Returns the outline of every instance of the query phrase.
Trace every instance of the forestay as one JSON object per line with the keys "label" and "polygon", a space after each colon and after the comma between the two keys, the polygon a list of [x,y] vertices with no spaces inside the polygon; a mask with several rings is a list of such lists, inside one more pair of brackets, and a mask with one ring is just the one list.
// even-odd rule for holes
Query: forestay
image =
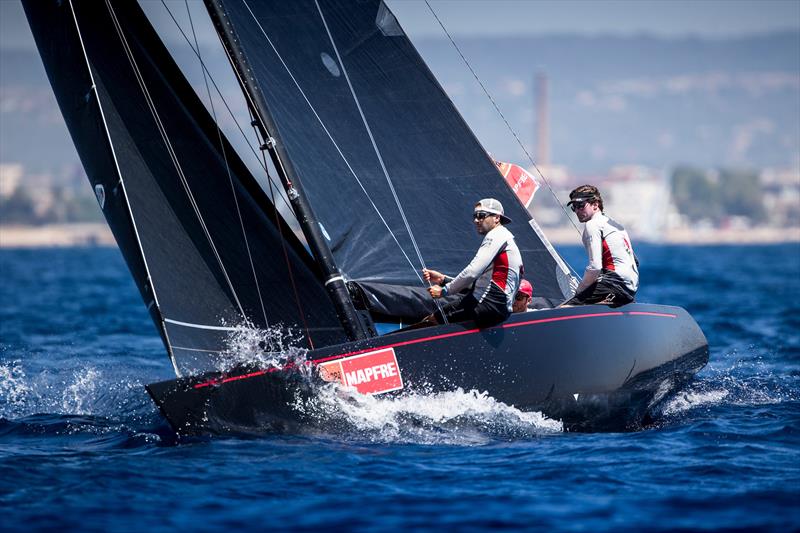
{"label": "forestay", "polygon": [[299,178],[319,220],[340,269],[351,279],[368,286],[374,282],[422,287],[419,272],[423,265],[454,275],[470,260],[480,241],[471,220],[473,205],[479,198],[494,197],[503,202],[524,261],[526,278],[534,283],[536,295],[551,304],[563,300],[568,293],[569,276],[564,263],[532,226],[531,216],[504,182],[497,169],[435,79],[387,7],[379,0],[294,0],[290,2],[258,2],[243,0],[206,0],[223,7],[269,109],[276,131],[271,132]]}

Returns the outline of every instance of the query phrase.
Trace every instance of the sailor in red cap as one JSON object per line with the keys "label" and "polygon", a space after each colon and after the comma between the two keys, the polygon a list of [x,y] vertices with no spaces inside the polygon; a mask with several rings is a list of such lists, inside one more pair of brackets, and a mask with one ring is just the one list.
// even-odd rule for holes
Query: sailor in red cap
{"label": "sailor in red cap", "polygon": [[515,313],[531,311],[528,307],[533,296],[533,288],[530,282],[524,279],[522,279],[518,290],[515,296],[512,308],[512,312]]}

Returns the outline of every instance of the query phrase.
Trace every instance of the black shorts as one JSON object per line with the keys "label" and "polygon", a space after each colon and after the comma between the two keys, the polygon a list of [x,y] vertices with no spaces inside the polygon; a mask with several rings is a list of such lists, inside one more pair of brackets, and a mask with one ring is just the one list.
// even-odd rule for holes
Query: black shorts
{"label": "black shorts", "polygon": [[578,305],[601,304],[617,307],[630,303],[634,301],[636,292],[629,289],[619,275],[614,272],[604,272],[597,281],[576,295],[565,303],[565,305]]}
{"label": "black shorts", "polygon": [[[468,294],[458,302],[443,306],[442,309],[449,323],[461,322],[469,320],[473,320],[479,328],[485,328],[504,322],[510,315],[505,294],[497,285],[491,284],[489,290],[480,303],[472,292]],[[434,315],[439,324],[445,323],[439,310]]]}

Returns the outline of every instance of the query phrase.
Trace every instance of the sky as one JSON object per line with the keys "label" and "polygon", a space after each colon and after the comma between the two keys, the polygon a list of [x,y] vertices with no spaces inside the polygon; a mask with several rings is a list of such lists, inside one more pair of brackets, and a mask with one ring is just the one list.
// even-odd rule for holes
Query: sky
{"label": "sky", "polygon": [[[628,35],[643,33],[665,37],[692,35],[710,38],[719,38],[786,30],[800,30],[800,0],[495,0],[430,0],[430,4],[447,29],[454,35],[465,36],[517,34],[542,35],[559,33]],[[442,31],[423,0],[386,0],[412,38],[442,37]],[[0,48],[34,48],[19,0],[0,0]],[[168,0],[182,6],[183,0]],[[160,0],[142,0],[147,3]]]}
{"label": "sky", "polygon": [[[480,0],[430,0],[430,4],[444,22],[449,31],[454,34],[493,35],[512,33],[537,35],[557,33],[601,34],[623,34],[648,33],[666,37],[692,34],[707,37],[725,37],[800,28],[800,0],[597,0],[496,0],[491,2]],[[422,0],[394,0],[390,5],[405,27],[413,27],[418,36],[438,36],[442,32]]]}

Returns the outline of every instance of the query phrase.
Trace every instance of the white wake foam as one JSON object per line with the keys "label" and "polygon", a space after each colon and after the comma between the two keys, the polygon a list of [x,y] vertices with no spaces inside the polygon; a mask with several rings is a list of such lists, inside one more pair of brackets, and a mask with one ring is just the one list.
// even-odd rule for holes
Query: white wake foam
{"label": "white wake foam", "polygon": [[99,371],[91,367],[87,367],[74,371],[71,382],[67,383],[63,391],[60,412],[64,414],[72,414],[79,415],[92,414],[92,407],[95,405],[98,385],[101,375]]}
{"label": "white wake foam", "polygon": [[704,406],[709,406],[719,404],[731,394],[725,389],[721,390],[701,391],[688,391],[679,393],[668,401],[662,409],[663,415],[674,415],[697,408]]}
{"label": "white wake foam", "polygon": [[524,438],[563,431],[561,422],[548,419],[540,413],[525,412],[496,400],[485,392],[467,391],[458,388],[445,392],[417,392],[406,391],[399,395],[364,395],[335,383],[323,383],[314,377],[315,367],[306,364],[308,351],[297,346],[302,336],[297,332],[278,325],[262,331],[244,324],[239,326],[229,335],[222,367],[228,369],[238,364],[251,364],[263,367],[278,366],[294,363],[308,387],[310,394],[298,394],[293,407],[310,426],[306,429],[312,432],[319,431],[332,435],[378,442],[406,442],[438,444],[446,443],[463,444],[483,443],[496,438]]}
{"label": "white wake foam", "polygon": [[26,380],[26,376],[20,361],[16,360],[0,364],[0,417],[7,418],[14,418],[24,408],[31,394],[31,389]]}
{"label": "white wake foam", "polygon": [[52,369],[30,373],[20,360],[0,361],[0,417],[12,420],[38,414],[65,415],[89,415],[118,420],[128,420],[150,416],[155,410],[140,381],[119,376],[111,377],[105,371],[90,365],[79,364],[72,368]]}
{"label": "white wake foam", "polygon": [[695,409],[713,407],[718,405],[751,406],[775,404],[796,399],[798,395],[796,387],[791,381],[784,380],[769,367],[757,360],[736,360],[731,366],[712,370],[701,379],[695,382],[666,401],[659,412],[666,415],[674,415]]}
{"label": "white wake foam", "polygon": [[424,444],[482,444],[498,438],[523,439],[564,430],[561,422],[548,419],[538,412],[525,412],[496,400],[485,392],[465,391],[460,388],[450,391],[431,393],[407,392],[397,396],[384,395],[372,396],[345,389],[340,384],[327,384],[317,388],[312,399],[298,399],[293,407],[315,422],[315,426],[325,431],[363,439],[373,442],[410,442]]}
{"label": "white wake foam", "polygon": [[226,345],[218,365],[218,370],[225,371],[240,365],[252,365],[262,367],[283,366],[290,363],[301,363],[306,361],[308,350],[299,346],[302,336],[297,330],[279,324],[266,329],[259,329],[245,323],[236,326],[226,339]]}

